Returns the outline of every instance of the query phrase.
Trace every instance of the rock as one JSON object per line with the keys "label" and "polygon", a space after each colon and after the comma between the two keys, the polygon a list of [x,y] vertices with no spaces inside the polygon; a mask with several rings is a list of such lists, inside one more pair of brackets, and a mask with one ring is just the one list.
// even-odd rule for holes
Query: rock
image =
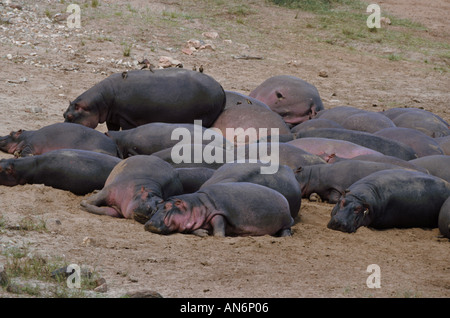
{"label": "rock", "polygon": [[42,112],[42,108],[38,106],[26,106],[25,109],[26,112],[33,113],[40,113]]}
{"label": "rock", "polygon": [[161,56],[159,60],[158,67],[163,68],[165,68],[177,66],[181,64],[181,62],[180,61],[170,57],[166,56]]}
{"label": "rock", "polygon": [[89,237],[85,237],[82,242],[82,245],[87,246],[85,247],[91,246],[95,246],[95,240],[93,238]]}
{"label": "rock", "polygon": [[95,292],[104,293],[106,293],[108,289],[107,286],[107,284],[105,283],[95,288],[94,289]]}
{"label": "rock", "polygon": [[12,54],[7,54],[6,57],[8,60],[12,60],[13,57]]}
{"label": "rock", "polygon": [[126,293],[123,297],[130,298],[163,298],[163,296],[157,292],[152,290],[141,290],[139,291],[135,291]]}
{"label": "rock", "polygon": [[391,20],[387,17],[381,17],[380,19],[380,23],[383,25],[391,25]]}
{"label": "rock", "polygon": [[8,285],[9,283],[9,278],[5,270],[1,270],[0,273],[0,286],[2,286],[3,287]]}
{"label": "rock", "polygon": [[326,71],[322,70],[321,70],[318,75],[321,77],[327,78],[328,77],[328,73]]}
{"label": "rock", "polygon": [[205,38],[215,39],[219,37],[219,34],[216,32],[205,32],[201,34],[203,35],[201,36],[207,37]]}

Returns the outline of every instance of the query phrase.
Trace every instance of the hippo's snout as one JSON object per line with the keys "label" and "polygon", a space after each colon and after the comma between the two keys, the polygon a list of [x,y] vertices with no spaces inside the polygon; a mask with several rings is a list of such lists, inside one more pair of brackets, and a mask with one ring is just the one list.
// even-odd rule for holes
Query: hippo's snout
{"label": "hippo's snout", "polygon": [[348,233],[352,233],[356,231],[356,229],[350,224],[346,221],[333,216],[327,225],[328,228],[331,229],[340,231]]}

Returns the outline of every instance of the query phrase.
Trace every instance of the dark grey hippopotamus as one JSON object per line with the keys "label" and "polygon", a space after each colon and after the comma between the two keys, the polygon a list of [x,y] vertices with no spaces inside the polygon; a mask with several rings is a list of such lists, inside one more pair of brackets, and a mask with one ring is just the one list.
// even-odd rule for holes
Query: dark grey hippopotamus
{"label": "dark grey hippopotamus", "polygon": [[352,184],[334,207],[331,213],[331,218],[328,224],[328,228],[345,232],[355,232],[361,225],[378,229],[417,227],[428,228],[436,228],[438,224],[438,217],[441,207],[450,194],[450,184],[443,179],[415,171],[411,171],[402,169],[398,170],[394,169],[376,172],[369,175]]}
{"label": "dark grey hippopotamus", "polygon": [[356,131],[348,129],[328,128],[322,128],[309,131],[300,131],[294,134],[297,138],[314,137],[343,140],[357,144],[361,146],[375,150],[385,155],[397,157],[404,160],[409,160],[416,159],[418,156],[414,150],[410,146],[395,140],[390,139],[382,136],[378,136],[371,133],[360,131]]}
{"label": "dark grey hippopotamus", "polygon": [[418,130],[412,128],[398,127],[393,127],[391,128],[386,128],[378,131],[374,133],[374,135],[383,137],[403,143],[408,146],[412,148],[416,153],[418,157],[428,156],[429,155],[444,154],[438,143],[431,137]]}
{"label": "dark grey hippopotamus", "polygon": [[212,184],[235,182],[246,182],[253,183],[268,187],[279,192],[288,200],[290,208],[291,215],[294,220],[297,216],[301,207],[301,189],[297,181],[293,170],[287,166],[279,166],[277,171],[275,173],[267,174],[262,174],[261,169],[265,165],[259,162],[257,163],[240,163],[234,162],[232,163],[227,163],[215,171],[213,175],[202,185],[200,189],[207,187]]}
{"label": "dark grey hippopotamus", "polygon": [[330,203],[336,203],[347,188],[357,181],[377,171],[393,169],[400,169],[400,167],[392,164],[348,159],[331,164],[321,165],[314,165],[302,167],[295,172],[296,178],[301,187],[302,198],[309,198],[314,193],[318,195],[322,201],[327,201]]}
{"label": "dark grey hippopotamus", "polygon": [[123,160],[115,166],[108,177],[102,190],[86,199],[81,202],[81,207],[87,211],[96,214],[127,218],[129,219],[134,218],[137,222],[145,223],[151,214],[155,212],[158,204],[168,197],[183,193],[183,187],[176,172],[171,165],[154,156],[138,155]]}
{"label": "dark grey hippopotamus", "polygon": [[366,111],[364,110],[350,106],[336,106],[336,107],[325,109],[317,113],[316,118],[325,119],[331,120],[341,125],[342,125],[345,120],[349,117],[355,114],[359,113],[363,113]]}
{"label": "dark grey hippopotamus", "polygon": [[223,183],[213,184],[194,193],[175,196],[167,199],[164,203],[160,204],[157,211],[145,225],[145,230],[155,233],[166,235],[173,233],[191,233],[202,236],[208,234],[216,236],[258,236],[262,235],[285,236],[291,235],[290,227],[294,224],[289,209],[289,205],[285,197],[275,190],[254,183],[240,182],[232,183]]}
{"label": "dark grey hippopotamus", "polygon": [[296,133],[304,131],[308,131],[317,129],[326,128],[336,128],[343,129],[343,126],[332,120],[330,120],[323,118],[313,118],[313,119],[303,122],[291,128],[291,133]]}
{"label": "dark grey hippopotamus", "polygon": [[397,127],[412,128],[420,131],[426,135],[433,138],[438,137],[449,136],[450,134],[449,124],[445,120],[439,116],[428,111],[422,109],[410,108],[393,108],[380,113],[391,119]]}
{"label": "dark grey hippopotamus", "polygon": [[270,77],[249,93],[249,96],[261,101],[267,105],[275,112],[279,114],[287,124],[295,125],[315,117],[318,112],[324,109],[324,107],[317,88],[313,85],[295,76],[283,75]]}
{"label": "dark grey hippopotamus", "polygon": [[438,143],[438,144],[443,151],[445,155],[449,155],[450,157],[450,136],[447,136],[443,137],[438,137],[433,139]]}
{"label": "dark grey hippopotamus", "polygon": [[450,156],[444,155],[431,155],[408,161],[416,166],[417,166],[427,170],[430,174],[441,178],[450,183]]}
{"label": "dark grey hippopotamus", "polygon": [[109,138],[99,131],[79,125],[70,123],[56,123],[41,128],[37,130],[19,130],[3,137],[0,137],[0,150],[9,153],[13,154],[17,157],[21,157],[41,154],[58,149],[76,149],[93,151],[107,154],[118,157],[118,150],[116,144]]}
{"label": "dark grey hippopotamus", "polygon": [[347,117],[342,123],[343,128],[352,130],[361,131],[372,133],[382,129],[397,126],[389,118],[377,112],[364,111],[362,112],[358,112]]}
{"label": "dark grey hippopotamus", "polygon": [[[149,123],[131,129],[118,131],[108,131],[105,134],[114,140],[117,145],[120,154],[123,159],[133,155],[150,155],[154,153],[174,146],[183,143],[192,143],[196,137],[200,143],[221,146],[226,146],[227,141],[221,134],[199,125],[190,124],[158,123]],[[203,140],[202,136],[206,136],[207,131],[208,140]]]}
{"label": "dark grey hippopotamus", "polygon": [[183,186],[184,193],[192,193],[198,191],[203,184],[213,175],[216,170],[210,168],[202,167],[195,167],[193,168],[177,168],[175,169],[181,182]]}
{"label": "dark grey hippopotamus", "polygon": [[222,87],[218,82],[208,75],[190,70],[175,68],[157,69],[152,72],[145,70],[130,70],[125,78],[121,73],[116,73],[98,83],[76,98],[69,106],[64,115],[65,121],[81,124],[95,129],[99,123],[106,123],[109,130],[130,129],[151,122],[186,123],[192,123],[196,120],[202,120],[202,125],[208,127],[212,124],[224,108],[226,100],[225,93]]}
{"label": "dark grey hippopotamus", "polygon": [[438,222],[438,227],[441,234],[446,237],[450,239],[450,196],[444,203],[441,208],[439,213]]}
{"label": "dark grey hippopotamus", "polygon": [[357,156],[352,159],[356,160],[360,160],[373,162],[386,163],[395,165],[407,169],[419,171],[428,174],[428,170],[413,164],[411,161],[404,160],[397,157],[385,155],[381,156],[377,155],[360,155],[362,156]]}
{"label": "dark grey hippopotamus", "polygon": [[13,158],[0,160],[0,185],[13,186],[27,184],[43,184],[58,189],[69,191],[77,195],[84,195],[93,191],[102,189],[111,171],[122,159],[105,154],[90,151],[70,149],[61,149],[34,156],[30,156],[22,158]]}

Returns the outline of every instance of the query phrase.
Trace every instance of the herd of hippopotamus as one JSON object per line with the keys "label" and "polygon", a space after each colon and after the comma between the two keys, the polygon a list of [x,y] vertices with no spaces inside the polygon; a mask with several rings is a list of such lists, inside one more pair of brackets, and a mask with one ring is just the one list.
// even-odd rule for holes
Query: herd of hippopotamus
{"label": "herd of hippopotamus", "polygon": [[[345,105],[325,110],[316,87],[299,78],[285,75],[270,77],[247,95],[225,90],[214,78],[202,72],[177,68],[153,70],[138,70],[114,74],[99,82],[72,101],[64,114],[65,121],[49,125],[33,131],[19,130],[0,138],[0,151],[13,154],[14,158],[0,160],[0,184],[7,186],[27,184],[43,184],[82,196],[90,194],[79,203],[82,209],[95,214],[133,219],[144,225],[145,230],[158,234],[191,233],[198,235],[233,236],[258,235],[290,236],[292,224],[299,220],[302,199],[319,200],[334,204],[328,228],[345,232],[355,232],[361,225],[377,229],[414,227],[437,228],[443,236],[450,238],[450,128],[446,121],[429,111],[413,108],[394,108],[379,112],[368,111]],[[174,130],[181,128],[192,133],[199,129],[210,137],[208,141],[195,139],[182,144],[185,155],[192,156],[196,149],[213,152],[224,160],[176,162],[172,156],[180,141],[173,138]],[[223,133],[226,128],[271,128],[271,134],[257,137],[240,144]],[[274,173],[263,174],[261,168],[267,165],[269,151],[276,151],[278,168]],[[236,155],[237,149],[243,149],[244,156],[264,144],[267,154],[258,153],[255,160]],[[105,122],[108,131],[104,134],[95,128]]]}

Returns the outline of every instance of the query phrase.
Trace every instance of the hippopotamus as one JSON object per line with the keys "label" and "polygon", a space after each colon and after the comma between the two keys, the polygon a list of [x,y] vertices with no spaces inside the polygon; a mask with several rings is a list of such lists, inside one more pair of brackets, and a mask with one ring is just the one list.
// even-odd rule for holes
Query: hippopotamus
{"label": "hippopotamus", "polygon": [[301,187],[302,198],[309,198],[314,193],[318,195],[322,201],[327,201],[332,204],[337,202],[341,196],[348,187],[360,179],[377,171],[393,169],[400,169],[401,167],[391,164],[349,159],[331,164],[321,165],[313,165],[301,167],[295,172],[296,178]]}
{"label": "hippopotamus", "polygon": [[444,203],[441,208],[439,213],[438,222],[438,227],[440,232],[443,236],[449,238],[450,240],[450,196]]}
{"label": "hippopotamus", "polygon": [[331,120],[341,125],[342,125],[345,120],[352,115],[359,113],[363,113],[366,111],[364,110],[350,106],[338,106],[329,109],[325,109],[317,113],[316,118],[325,119]]}
{"label": "hippopotamus", "polygon": [[376,135],[367,132],[350,130],[351,129],[325,128],[321,128],[310,131],[301,131],[294,134],[296,138],[315,137],[343,140],[357,144],[361,146],[375,150],[385,155],[392,156],[405,160],[410,160],[418,158],[418,156],[413,148],[399,141]]}
{"label": "hippopotamus", "polygon": [[392,169],[375,172],[353,183],[345,192],[333,208],[331,214],[331,218],[327,226],[331,229],[352,233],[362,226],[371,227],[377,229],[418,227],[427,228],[436,228],[438,224],[438,217],[441,207],[450,194],[450,184],[443,179],[420,172],[401,169]]}
{"label": "hippopotamus", "polygon": [[[211,129],[206,128],[200,125],[191,124],[159,123],[149,123],[131,129],[118,131],[109,131],[105,133],[108,137],[112,138],[117,145],[121,158],[126,158],[133,155],[150,155],[154,153],[174,146],[181,143],[190,143],[197,138],[202,143],[220,146],[222,147],[226,145],[227,141],[221,134]],[[209,140],[203,140],[202,137],[208,131]],[[182,139],[178,132],[183,134]],[[184,139],[188,137],[188,141]]]}
{"label": "hippopotamus", "polygon": [[431,155],[408,161],[416,166],[417,166],[427,170],[430,174],[441,178],[450,183],[450,156],[444,155]]}
{"label": "hippopotamus", "polygon": [[389,118],[381,114],[376,112],[365,111],[363,112],[358,112],[347,117],[342,123],[343,128],[347,129],[367,132],[372,133],[382,129],[397,126]]}
{"label": "hippopotamus", "polygon": [[102,189],[110,173],[113,169],[122,159],[105,154],[85,150],[67,149],[61,149],[52,151],[39,155],[20,158],[13,158],[0,160],[0,185],[13,186],[27,184],[43,184],[58,189],[69,191],[77,195],[84,195],[96,190]]}
{"label": "hippopotamus", "polygon": [[294,220],[297,216],[301,207],[301,189],[292,169],[287,166],[280,166],[276,172],[272,174],[262,174],[261,171],[263,164],[259,162],[255,163],[241,163],[234,162],[230,163],[227,163],[215,171],[213,175],[199,188],[202,189],[212,184],[234,182],[249,182],[265,186],[277,191],[283,195],[288,200],[290,208],[291,215]]}
{"label": "hippopotamus", "polygon": [[366,154],[373,154],[384,155],[379,152],[369,148],[358,145],[354,143],[343,140],[332,139],[315,137],[307,137],[296,139],[286,143],[299,148],[316,155],[321,156],[335,155],[341,158],[345,158],[349,159],[359,155]]}
{"label": "hippopotamus", "polygon": [[250,104],[254,105],[259,106],[268,110],[270,110],[269,106],[268,106],[264,103],[254,98],[244,94],[233,91],[225,90],[226,99],[226,103],[224,109],[225,110],[230,107],[240,105]]}
{"label": "hippopotamus", "polygon": [[289,134],[290,130],[281,116],[269,109],[253,104],[244,103],[246,104],[231,105],[221,113],[213,124],[212,129],[216,130],[222,134],[226,139],[237,144],[242,144],[255,142],[263,136],[272,135]]}
{"label": "hippopotamus", "polygon": [[68,123],[55,123],[41,128],[37,130],[18,130],[0,138],[0,150],[8,153],[13,154],[17,157],[21,157],[41,154],[58,149],[73,149],[88,150],[108,154],[114,156],[119,156],[117,147],[113,140],[112,140],[99,131],[76,124]]}
{"label": "hippopotamus", "polygon": [[281,116],[288,125],[295,125],[315,117],[318,112],[324,109],[324,107],[317,88],[304,80],[294,76],[284,75],[269,77],[262,83],[250,92],[249,96],[261,101],[270,107],[270,108]]}
{"label": "hippopotamus", "polygon": [[374,135],[383,137],[403,143],[410,147],[414,150],[418,157],[421,157],[431,155],[444,154],[438,143],[431,137],[418,130],[412,128],[398,127],[393,127],[380,130],[374,133]]}
{"label": "hippopotamus", "polygon": [[169,164],[157,157],[150,155],[136,155],[123,160],[115,166],[109,175],[102,190],[82,201],[81,206],[84,210],[96,214],[130,219],[134,219],[139,222],[144,223],[148,220],[149,216],[156,211],[157,205],[170,196],[183,193],[183,187],[174,168]]}
{"label": "hippopotamus", "polygon": [[128,71],[126,78],[120,73],[113,74],[84,92],[71,102],[64,114],[65,121],[81,124],[95,129],[98,124],[106,122],[107,130],[129,129],[152,122],[183,123],[192,123],[196,120],[201,120],[204,127],[209,127],[223,110],[226,100],[225,93],[222,87],[215,79],[203,73],[177,68],[168,68],[164,69],[157,69],[152,72],[145,70],[136,70]]}
{"label": "hippopotamus", "polygon": [[213,175],[216,170],[210,168],[202,167],[195,167],[193,168],[175,168],[175,169],[182,184],[184,193],[191,193],[195,192],[200,189],[201,186]]}
{"label": "hippopotamus", "polygon": [[360,160],[373,162],[386,163],[395,165],[401,167],[412,170],[415,170],[428,174],[428,170],[418,166],[414,164],[410,161],[404,160],[397,157],[385,155],[383,156],[367,154],[368,155],[363,155],[357,156],[352,159],[356,160]]}
{"label": "hippopotamus", "polygon": [[439,116],[428,111],[422,109],[410,108],[393,108],[380,113],[390,118],[394,123],[398,127],[410,128],[418,130],[427,135],[433,138],[437,137],[441,137],[450,135],[449,124],[443,119]]}
{"label": "hippopotamus", "polygon": [[323,118],[313,118],[313,119],[303,122],[291,128],[291,133],[296,133],[304,131],[308,131],[323,128],[338,128],[342,129],[344,127],[343,126],[332,120],[327,119]]}
{"label": "hippopotamus", "polygon": [[157,211],[144,225],[145,230],[155,233],[166,235],[173,233],[190,233],[202,236],[211,235],[222,237],[227,236],[259,236],[263,235],[282,236],[290,236],[293,219],[290,214],[289,205],[285,197],[277,191],[261,185],[247,182],[215,183],[194,193],[169,197],[164,203],[159,205]]}

